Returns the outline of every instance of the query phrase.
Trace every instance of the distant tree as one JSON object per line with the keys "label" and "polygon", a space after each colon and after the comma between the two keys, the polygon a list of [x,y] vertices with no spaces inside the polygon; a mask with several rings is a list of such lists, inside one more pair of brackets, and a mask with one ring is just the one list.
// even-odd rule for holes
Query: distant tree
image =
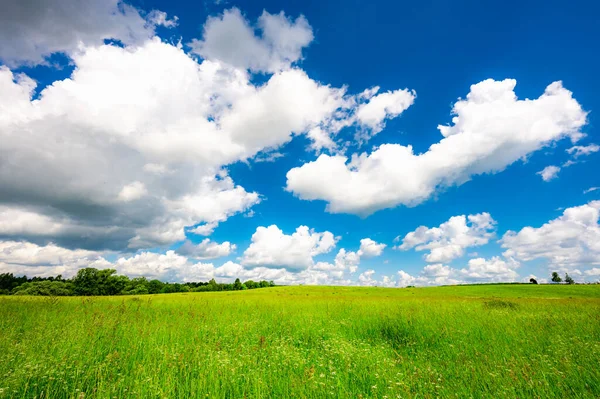
{"label": "distant tree", "polygon": [[575,282],[572,277],[569,276],[567,272],[565,275],[565,277],[564,281],[569,284],[575,284]]}
{"label": "distant tree", "polygon": [[155,279],[148,282],[148,293],[151,294],[156,294],[160,293],[164,285],[164,283],[159,280]]}
{"label": "distant tree", "polygon": [[87,296],[99,295],[98,284],[98,270],[94,268],[85,268],[79,270],[76,276],[72,279],[74,286],[74,291],[76,295]]}
{"label": "distant tree", "polygon": [[242,284],[239,278],[236,278],[235,283],[234,281],[233,289],[236,290],[241,290],[242,288]]}
{"label": "distant tree", "polygon": [[563,282],[562,281],[562,280],[558,274],[557,272],[553,272],[552,275],[551,281],[557,283]]}
{"label": "distant tree", "polygon": [[530,278],[529,282],[533,284],[538,284],[537,280],[534,278]]}

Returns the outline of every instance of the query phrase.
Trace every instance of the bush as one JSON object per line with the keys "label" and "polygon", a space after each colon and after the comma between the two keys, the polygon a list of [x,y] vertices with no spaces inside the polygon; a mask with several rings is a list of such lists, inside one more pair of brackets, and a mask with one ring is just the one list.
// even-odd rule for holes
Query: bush
{"label": "bush", "polygon": [[61,281],[39,281],[37,282],[31,282],[25,283],[13,289],[13,295],[25,295],[48,296],[68,296],[73,295],[73,284]]}

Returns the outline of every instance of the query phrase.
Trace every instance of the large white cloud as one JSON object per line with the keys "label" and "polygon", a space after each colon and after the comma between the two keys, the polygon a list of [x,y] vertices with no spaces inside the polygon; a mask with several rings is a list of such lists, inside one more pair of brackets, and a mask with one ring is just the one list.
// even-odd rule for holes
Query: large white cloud
{"label": "large white cloud", "polygon": [[[443,223],[438,227],[429,228],[425,226],[421,226],[405,235],[400,245],[395,248],[405,251],[414,248],[418,251],[429,251],[424,258],[427,262],[438,263],[444,263],[456,258],[463,256],[466,248],[484,245],[488,243],[489,239],[494,236],[494,225],[496,223],[489,213],[484,212],[479,214],[453,216],[447,221]],[[397,236],[396,241],[401,239]]]}
{"label": "large white cloud", "polygon": [[[175,22],[157,10],[145,15],[115,0],[103,3],[88,0],[88,10],[97,10],[100,21],[107,13],[118,20],[119,29],[135,33],[136,41],[115,33],[99,33],[89,26],[89,40],[78,39],[77,51],[70,51],[70,43],[42,47],[36,58],[55,51],[66,51],[74,67],[71,77],[53,83],[34,96],[37,84],[26,75],[14,73],[5,66],[0,66],[0,181],[0,204],[6,211],[50,228],[45,231],[30,226],[5,228],[0,236],[43,243],[52,241],[71,248],[116,249],[165,246],[184,239],[186,231],[207,236],[222,222],[235,214],[247,211],[261,200],[259,195],[235,184],[223,168],[232,163],[271,154],[297,134],[307,133],[315,149],[338,147],[332,137],[343,127],[357,123],[356,110],[378,97],[346,94],[346,88],[336,88],[313,81],[304,71],[290,66],[301,57],[301,51],[312,39],[312,29],[302,16],[293,21],[282,14],[263,13],[258,22],[263,35],[258,38],[237,9],[208,20],[202,45],[205,51],[201,62],[186,54],[181,46],[168,44],[153,36],[155,25],[173,26]],[[226,56],[231,48],[219,43],[219,36],[236,38],[241,34],[267,52],[267,59],[241,61]],[[21,27],[36,38],[40,32],[33,19],[21,21]],[[255,84],[247,68],[269,72],[263,84]],[[384,119],[396,116],[401,110],[388,100],[384,107]],[[69,16],[79,24],[82,3],[69,10],[58,7],[57,12],[72,12]],[[122,40],[126,47],[101,43],[106,35]],[[40,13],[54,12],[46,5],[41,5]],[[20,5],[10,4],[18,15]]]}
{"label": "large white cloud", "polygon": [[506,249],[503,255],[523,261],[530,261],[536,259],[545,259],[551,267],[569,271],[579,267],[584,267],[600,265],[600,227],[599,223],[600,209],[600,201],[592,201],[587,204],[565,209],[562,215],[544,224],[540,227],[526,226],[518,232],[508,231],[501,239],[502,247]]}
{"label": "large white cloud", "polygon": [[101,45],[104,39],[116,39],[127,45],[140,43],[154,35],[155,27],[161,25],[167,27],[176,26],[177,17],[169,19],[165,13],[157,10],[152,11],[146,15],[133,7],[119,0],[65,0],[57,1],[35,0],[4,0],[0,6],[0,61],[8,65],[46,63],[46,57],[56,52],[75,54],[82,46]]}
{"label": "large white cloud", "polygon": [[9,207],[16,207],[51,223],[94,226],[99,233],[109,231],[114,240],[105,243],[99,238],[69,242],[61,236],[54,237],[64,245],[119,248],[165,245],[185,238],[184,227],[200,225],[194,232],[207,235],[221,222],[259,202],[259,196],[236,185],[221,168],[233,162],[250,158],[261,151],[276,148],[291,140],[293,134],[304,132],[315,126],[327,126],[338,111],[351,105],[343,89],[330,88],[313,81],[301,70],[293,69],[273,74],[264,85],[254,86],[247,72],[208,59],[199,64],[180,49],[156,38],[132,47],[122,48],[110,45],[82,48],[80,53],[72,54],[75,69],[71,77],[46,87],[36,100],[31,100],[36,83],[25,75],[15,75],[5,67],[0,67],[0,139],[3,144],[0,150],[0,202]]}
{"label": "large white cloud", "polygon": [[584,136],[579,130],[586,124],[586,113],[560,81],[550,84],[539,98],[532,100],[518,100],[514,90],[517,81],[510,79],[495,81],[490,79],[471,86],[468,96],[456,102],[453,109],[452,125],[438,126],[443,139],[421,154],[415,154],[412,147],[395,144],[383,144],[370,153],[353,154],[350,160],[345,156],[322,154],[314,161],[292,169],[287,174],[287,190],[304,200],[327,200],[327,211],[334,213],[349,213],[368,215],[380,209],[391,208],[401,204],[414,206],[431,197],[435,192],[450,186],[460,185],[476,175],[501,171],[514,162],[545,146],[567,137],[574,142]]}
{"label": "large white cloud", "polygon": [[313,256],[330,252],[336,246],[336,240],[333,234],[327,231],[321,233],[304,226],[299,226],[293,234],[287,235],[275,225],[266,227],[260,226],[252,236],[252,243],[244,252],[241,262],[244,266],[260,266],[278,268],[285,268],[291,270],[300,270],[307,269],[314,264]]}
{"label": "large white cloud", "polygon": [[313,39],[312,28],[303,16],[299,16],[295,21],[285,16],[283,12],[274,15],[264,11],[258,20],[258,27],[263,35],[257,36],[254,29],[237,8],[233,8],[218,16],[209,18],[204,26],[203,40],[195,39],[189,44],[193,52],[207,59],[218,60],[239,68],[265,72],[275,72],[287,68],[302,57],[302,49],[307,46]]}

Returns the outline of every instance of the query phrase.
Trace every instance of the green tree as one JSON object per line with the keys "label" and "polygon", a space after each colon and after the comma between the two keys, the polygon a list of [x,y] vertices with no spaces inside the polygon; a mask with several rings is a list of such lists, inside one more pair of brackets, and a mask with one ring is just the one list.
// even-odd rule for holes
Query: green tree
{"label": "green tree", "polygon": [[553,272],[552,275],[551,281],[557,283],[563,282],[562,281],[562,280],[558,274],[557,272]]}
{"label": "green tree", "polygon": [[568,272],[567,274],[566,272],[564,281],[569,284],[574,284],[575,282],[572,277],[568,275]]}
{"label": "green tree", "polygon": [[73,295],[73,284],[62,281],[55,281],[48,280],[44,281],[27,282],[13,289],[13,295],[25,295],[48,296],[66,296]]}
{"label": "green tree", "polygon": [[155,279],[148,282],[148,293],[151,294],[156,294],[160,293],[164,285],[160,280]]}
{"label": "green tree", "polygon": [[236,278],[235,283],[234,281],[233,289],[236,290],[241,290],[242,288],[242,284],[239,278]]}

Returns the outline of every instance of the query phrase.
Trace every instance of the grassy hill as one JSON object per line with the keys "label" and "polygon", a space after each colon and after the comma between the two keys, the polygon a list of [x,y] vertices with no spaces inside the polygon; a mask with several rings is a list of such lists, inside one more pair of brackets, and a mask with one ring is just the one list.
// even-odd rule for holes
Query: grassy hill
{"label": "grassy hill", "polygon": [[400,289],[341,287],[279,287],[247,291],[111,297],[0,297],[0,398],[373,398],[465,398],[469,397],[532,398],[600,397],[600,285],[483,285]]}

